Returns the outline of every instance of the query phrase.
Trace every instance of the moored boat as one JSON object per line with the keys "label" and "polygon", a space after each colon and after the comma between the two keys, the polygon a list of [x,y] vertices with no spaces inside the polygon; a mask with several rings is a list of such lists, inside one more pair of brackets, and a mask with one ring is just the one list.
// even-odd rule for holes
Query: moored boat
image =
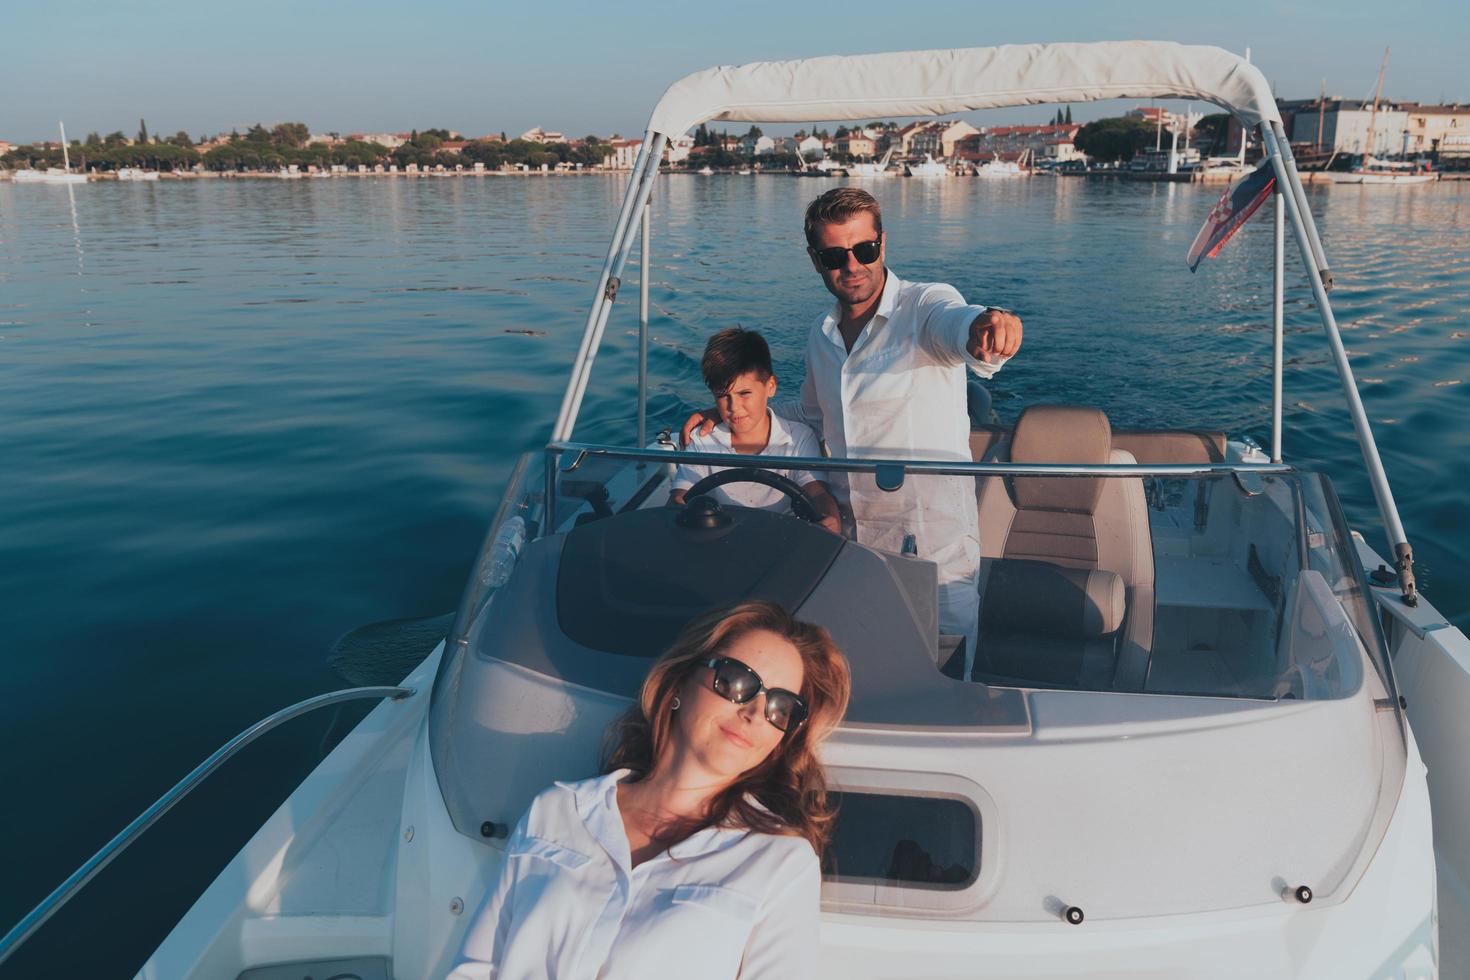
{"label": "moored boat", "polygon": [[26,169],[15,171],[12,175],[13,182],[22,183],[72,184],[86,183],[88,178],[84,173],[74,173],[70,171],[69,153],[63,123],[58,123],[59,127],[63,157],[63,169],[48,168],[44,170]]}
{"label": "moored boat", "polygon": [[850,177],[865,178],[874,178],[888,176],[890,172],[888,167],[895,150],[891,146],[880,160],[871,162],[858,162],[847,165],[846,169]]}
{"label": "moored boat", "polygon": [[921,162],[908,164],[905,169],[908,176],[922,178],[946,177],[951,176],[949,169],[945,164],[934,160],[933,156],[925,153],[925,160]]}

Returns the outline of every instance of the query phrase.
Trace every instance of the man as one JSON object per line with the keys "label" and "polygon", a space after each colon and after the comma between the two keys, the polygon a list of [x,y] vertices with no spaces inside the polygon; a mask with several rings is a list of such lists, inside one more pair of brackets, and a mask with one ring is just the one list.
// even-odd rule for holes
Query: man
{"label": "man", "polygon": [[[832,457],[970,460],[965,372],[990,378],[1022,344],[1022,322],[1007,310],[967,305],[956,289],[946,284],[905,282],[887,269],[881,209],[872,194],[845,186],[823,194],[809,205],[804,222],[809,258],[837,305],[813,323],[808,337],[805,380],[796,406],[772,406],[777,414],[807,423],[823,434]],[[903,551],[910,535],[917,555],[939,565],[940,632],[966,637],[966,677],[973,662],[978,623],[979,534],[973,479],[910,475],[897,493],[878,490],[873,474],[832,474],[833,491],[850,508],[859,542],[893,552]],[[718,414],[697,412],[684,426],[684,443],[697,426],[707,434]]]}

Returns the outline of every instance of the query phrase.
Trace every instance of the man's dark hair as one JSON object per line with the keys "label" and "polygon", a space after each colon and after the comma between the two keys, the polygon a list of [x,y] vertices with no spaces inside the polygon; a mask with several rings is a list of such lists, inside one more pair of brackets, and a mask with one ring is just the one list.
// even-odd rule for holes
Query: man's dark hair
{"label": "man's dark hair", "polygon": [[765,381],[774,374],[768,344],[759,332],[734,327],[718,331],[708,340],[701,363],[702,374],[709,389],[717,395],[726,392],[740,375],[754,371],[760,381]]}
{"label": "man's dark hair", "polygon": [[845,223],[859,213],[871,214],[875,232],[882,234],[881,208],[876,198],[866,191],[853,187],[839,187],[823,193],[808,206],[805,214],[804,229],[806,240],[810,246],[815,247],[817,230],[824,225]]}

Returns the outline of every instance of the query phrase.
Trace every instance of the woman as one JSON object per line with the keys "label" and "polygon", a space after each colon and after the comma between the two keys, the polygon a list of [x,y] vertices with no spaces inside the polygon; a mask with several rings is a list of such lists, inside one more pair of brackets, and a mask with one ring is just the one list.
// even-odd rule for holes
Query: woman
{"label": "woman", "polygon": [[553,786],[537,796],[508,842],[500,877],[467,932],[452,980],[552,978],[712,978],[795,977],[814,973],[819,919],[820,855],[835,815],[829,808],[816,746],[837,726],[846,707],[850,682],[845,661],[824,629],[798,621],[774,604],[751,602],[693,620],[645,678],[639,702],[611,731],[606,776]]}

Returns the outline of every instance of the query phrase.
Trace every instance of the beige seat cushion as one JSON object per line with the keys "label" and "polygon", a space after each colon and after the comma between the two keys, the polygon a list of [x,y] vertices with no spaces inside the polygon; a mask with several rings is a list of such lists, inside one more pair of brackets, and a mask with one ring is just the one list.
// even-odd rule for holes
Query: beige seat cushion
{"label": "beige seat cushion", "polygon": [[[1154,570],[1151,535],[1142,479],[1133,477],[987,477],[976,480],[982,557],[982,630],[976,662],[976,675],[1005,676],[1012,655],[1025,658],[1024,646],[1030,641],[1036,658],[1050,657],[1048,664],[1035,663],[1034,680],[1117,687],[1128,690],[1142,689],[1153,632]],[[1010,587],[991,597],[990,577],[1013,562],[1046,564],[1081,573],[1096,571],[1115,574],[1124,594],[1122,629],[1116,636],[1068,629],[1061,636],[1049,621],[1046,607],[1034,603],[1024,607],[1033,625],[1004,619],[1006,613],[990,610],[992,600],[1002,601]],[[1040,463],[1135,464],[1132,454],[1114,447],[1114,435],[1104,414],[1096,409],[1062,406],[1036,406],[1024,412],[1012,435],[993,429],[972,433],[972,448],[983,451],[982,460]],[[1038,592],[1036,600],[1054,604],[1062,620],[1077,620],[1089,590],[1075,581],[1069,586],[1055,585]],[[1110,587],[1102,576],[1095,580],[1094,602],[1098,610],[1109,604]]]}

